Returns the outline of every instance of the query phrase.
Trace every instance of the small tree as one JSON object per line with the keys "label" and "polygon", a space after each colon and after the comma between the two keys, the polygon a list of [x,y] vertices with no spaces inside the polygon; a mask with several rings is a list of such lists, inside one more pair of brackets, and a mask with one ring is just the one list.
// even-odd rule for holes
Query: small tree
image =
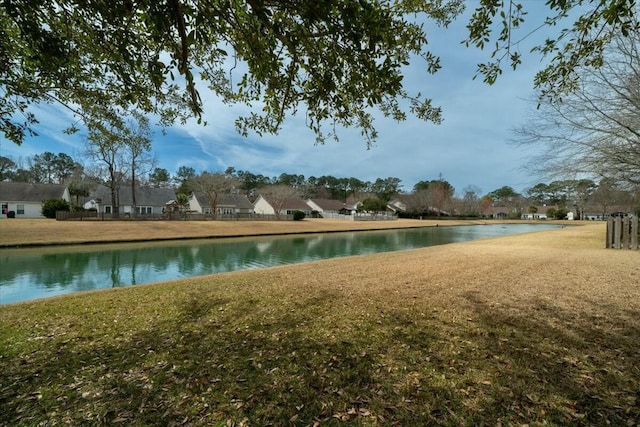
{"label": "small tree", "polygon": [[42,207],[41,214],[47,218],[56,218],[56,211],[70,211],[70,204],[66,200],[62,199],[47,199],[42,202]]}
{"label": "small tree", "polygon": [[294,221],[298,221],[303,220],[306,216],[306,215],[303,211],[299,210],[295,210],[293,213],[293,219]]}
{"label": "small tree", "polygon": [[362,202],[358,204],[358,211],[364,211],[374,213],[386,210],[386,202],[378,198],[365,198]]}

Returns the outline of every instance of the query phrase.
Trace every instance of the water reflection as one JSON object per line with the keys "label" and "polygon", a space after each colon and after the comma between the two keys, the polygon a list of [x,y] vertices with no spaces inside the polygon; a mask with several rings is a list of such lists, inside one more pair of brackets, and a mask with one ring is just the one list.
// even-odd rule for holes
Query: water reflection
{"label": "water reflection", "polygon": [[509,226],[493,225],[431,228],[324,234],[290,237],[273,237],[166,242],[23,249],[0,249],[0,303],[7,303],[56,295],[102,288],[124,286],[230,271],[261,268],[277,265],[345,256],[415,248],[544,229],[555,226],[543,225],[518,224]]}

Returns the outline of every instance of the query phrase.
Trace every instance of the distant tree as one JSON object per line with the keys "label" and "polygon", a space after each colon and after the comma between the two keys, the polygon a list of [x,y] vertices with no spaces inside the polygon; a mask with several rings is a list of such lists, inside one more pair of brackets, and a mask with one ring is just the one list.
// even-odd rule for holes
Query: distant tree
{"label": "distant tree", "polygon": [[86,152],[89,157],[106,168],[106,174],[105,181],[110,190],[112,215],[116,219],[119,215],[119,202],[118,195],[119,189],[123,181],[125,167],[124,150],[126,150],[125,140],[122,128],[117,120],[111,121],[105,117],[103,122],[97,118],[90,122],[88,129],[87,144]]}
{"label": "distant tree", "polygon": [[192,190],[188,188],[189,181],[196,176],[196,172],[194,168],[186,166],[180,166],[177,171],[175,176],[174,176],[173,180],[175,184],[178,188],[178,192],[181,192],[187,194]]}
{"label": "distant tree", "polygon": [[413,190],[415,192],[419,190],[428,190],[431,185],[435,184],[439,185],[443,185],[450,197],[454,197],[453,196],[455,192],[455,188],[451,184],[445,180],[441,176],[437,179],[426,181],[419,181],[414,185]]}
{"label": "distant tree", "polygon": [[533,202],[537,204],[542,205],[548,203],[549,195],[549,189],[547,184],[543,183],[539,183],[525,190],[526,196]]}
{"label": "distant tree", "polygon": [[400,178],[389,177],[384,179],[378,178],[372,185],[371,191],[379,197],[382,200],[386,203],[388,203],[392,197],[398,193],[402,187]]}
{"label": "distant tree", "polygon": [[132,211],[131,213],[134,217],[137,213],[136,186],[138,185],[137,180],[138,176],[144,175],[153,167],[155,160],[151,153],[151,139],[152,133],[148,117],[138,114],[134,114],[127,122],[123,130],[122,137],[124,141],[126,161],[130,178],[132,205],[131,204]]}
{"label": "distant tree", "polygon": [[357,206],[358,211],[362,211],[372,213],[374,213],[386,211],[387,207],[387,203],[383,200],[379,198],[373,198],[366,198],[361,202]]}
{"label": "distant tree", "polygon": [[238,186],[238,182],[233,176],[222,173],[213,173],[203,172],[202,174],[192,177],[188,182],[188,187],[195,192],[201,192],[207,197],[212,213],[213,218],[217,219],[217,206],[219,198],[222,194],[230,194],[232,190]]}
{"label": "distant tree", "polygon": [[187,194],[183,193],[177,193],[176,196],[176,201],[178,204],[180,211],[184,211],[188,209],[189,203],[189,197]]}
{"label": "distant tree", "polygon": [[608,178],[600,181],[597,188],[593,193],[589,201],[602,208],[602,217],[604,218],[608,212],[610,207],[625,204],[631,200],[631,193],[624,190],[615,180]]}
{"label": "distant tree", "polygon": [[85,181],[72,181],[68,186],[69,193],[72,198],[75,198],[75,206],[81,206],[79,201],[80,197],[88,197],[90,194],[90,185]]}
{"label": "distant tree", "polygon": [[495,206],[499,206],[504,207],[509,206],[519,194],[510,186],[504,186],[487,194],[493,201]]}
{"label": "distant tree", "polygon": [[431,202],[428,190],[424,189],[420,189],[411,193],[410,193],[403,197],[403,201],[406,206],[406,211],[409,216],[415,217],[419,217],[430,214],[430,206]]}
{"label": "distant tree", "polygon": [[493,199],[488,195],[484,195],[480,200],[480,210],[481,214],[485,215],[485,216],[490,214],[491,212],[492,207],[494,203]]}
{"label": "distant tree", "polygon": [[35,183],[63,183],[71,177],[80,166],[66,153],[61,153],[55,154],[51,152],[43,152],[45,153],[35,155],[28,160],[29,164],[29,172],[31,177],[31,181]]}
{"label": "distant tree", "polygon": [[527,210],[529,214],[534,214],[538,212],[538,207],[532,205],[530,206],[529,206]]}
{"label": "distant tree", "polygon": [[240,188],[244,193],[247,197],[254,197],[257,189],[258,189],[270,184],[271,182],[269,178],[261,174],[255,174],[248,171],[241,171],[243,170],[235,172],[235,177],[239,180],[240,184],[239,183]]}
{"label": "distant tree", "polygon": [[29,169],[24,169],[26,168],[18,167],[12,175],[12,181],[17,182],[34,182],[32,178],[32,176]]}
{"label": "distant tree", "polygon": [[0,182],[5,181],[12,181],[17,167],[16,163],[10,158],[4,156],[0,156]]}
{"label": "distant tree", "polygon": [[462,203],[461,208],[461,213],[465,215],[472,216],[477,216],[480,212],[480,194],[481,190],[478,186],[470,185],[463,189]]}
{"label": "distant tree", "polygon": [[437,180],[431,182],[427,189],[431,206],[435,209],[439,217],[442,213],[445,206],[450,200],[453,196],[455,189],[447,182],[443,180]]}
{"label": "distant tree", "polygon": [[169,171],[166,169],[157,167],[149,174],[149,181],[154,188],[165,188],[169,186],[171,179]]}

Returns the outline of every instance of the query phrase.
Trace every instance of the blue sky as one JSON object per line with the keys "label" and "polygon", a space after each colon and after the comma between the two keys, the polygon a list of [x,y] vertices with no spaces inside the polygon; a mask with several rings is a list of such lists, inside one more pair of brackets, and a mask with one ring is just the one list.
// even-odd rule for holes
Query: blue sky
{"label": "blue sky", "polygon": [[[508,184],[520,192],[541,180],[522,170],[532,152],[508,143],[513,129],[525,123],[532,110],[533,76],[541,66],[541,57],[527,54],[533,40],[546,36],[544,29],[522,44],[523,63],[515,73],[506,65],[504,73],[492,87],[484,84],[481,78],[473,80],[477,64],[487,60],[490,53],[464,47],[460,43],[466,36],[465,23],[478,2],[469,0],[466,13],[447,29],[427,32],[430,50],[441,57],[442,69],[435,75],[426,74],[426,63],[417,61],[407,68],[404,82],[410,93],[422,92],[433,99],[434,104],[442,107],[444,120],[440,126],[410,117],[401,123],[379,116],[375,124],[380,136],[376,145],[368,149],[357,128],[339,130],[339,142],[327,141],[325,145],[315,145],[315,135],[305,127],[303,115],[288,118],[279,134],[260,137],[254,134],[244,139],[236,132],[234,122],[237,117],[248,111],[246,107],[224,105],[202,85],[200,89],[204,102],[206,126],[197,125],[194,121],[166,129],[166,136],[158,129],[154,132],[153,149],[159,165],[173,173],[180,165],[189,166],[199,171],[222,171],[229,166],[273,177],[285,173],[312,176],[332,175],[338,177],[354,177],[367,181],[389,177],[401,178],[403,189],[410,191],[417,181],[436,179],[441,175],[460,192],[468,185],[476,185],[484,194]],[[46,151],[66,153],[82,162],[85,143],[83,132],[69,136],[61,131],[74,120],[70,113],[54,105],[45,105],[36,109],[39,136],[27,139],[21,147],[7,141],[0,141],[0,155],[19,159]],[[521,31],[525,35],[533,25],[541,23],[547,10],[542,0],[524,0],[530,24]]]}

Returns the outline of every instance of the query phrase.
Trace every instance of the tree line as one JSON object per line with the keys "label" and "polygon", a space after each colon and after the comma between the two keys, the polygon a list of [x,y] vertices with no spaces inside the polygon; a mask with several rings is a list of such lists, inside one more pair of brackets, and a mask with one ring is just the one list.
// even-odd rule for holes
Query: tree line
{"label": "tree line", "polygon": [[181,165],[173,175],[166,168],[154,167],[145,173],[119,172],[116,177],[105,172],[110,165],[84,166],[65,153],[46,152],[18,161],[0,155],[0,180],[5,181],[40,183],[63,183],[68,185],[72,198],[87,196],[96,184],[112,185],[112,180],[116,180],[115,190],[125,185],[175,189],[179,203],[186,204],[190,192],[199,192],[206,196],[214,213],[220,194],[236,193],[243,194],[253,201],[260,194],[267,196],[276,204],[282,204],[288,199],[331,199],[346,202],[364,202],[364,206],[374,210],[381,210],[390,202],[396,203],[404,215],[416,217],[434,215],[485,216],[494,208],[505,208],[514,218],[543,205],[558,207],[558,215],[571,209],[581,218],[585,208],[597,206],[605,213],[610,206],[628,206],[630,210],[640,210],[640,190],[628,188],[612,179],[603,179],[598,182],[588,179],[555,181],[533,185],[520,193],[510,186],[504,186],[484,194],[479,187],[470,184],[459,192],[441,176],[437,179],[419,181],[409,190],[404,189],[401,180],[395,177],[379,178],[371,182],[353,177],[339,177],[324,175],[319,177],[285,173],[271,177],[231,167],[222,172],[198,172],[192,167]]}

